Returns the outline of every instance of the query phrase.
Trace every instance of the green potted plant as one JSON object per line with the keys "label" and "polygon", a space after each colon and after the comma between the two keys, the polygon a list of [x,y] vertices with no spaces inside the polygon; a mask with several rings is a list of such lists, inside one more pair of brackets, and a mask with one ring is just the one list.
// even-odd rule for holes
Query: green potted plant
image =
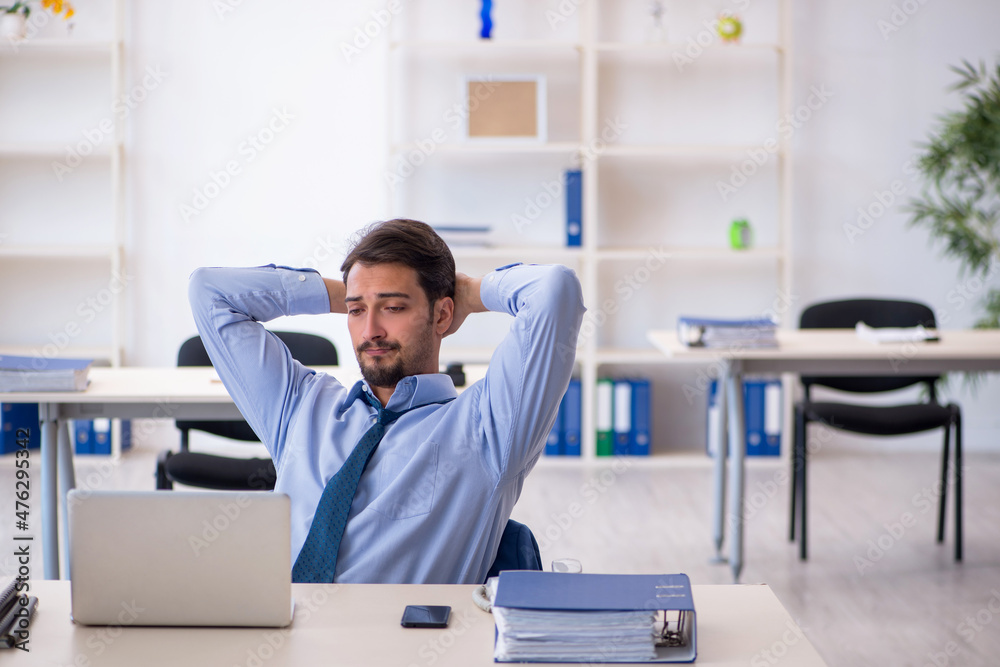
{"label": "green potted plant", "polygon": [[[30,15],[32,6],[36,0],[17,0],[12,5],[0,6],[0,36],[12,41],[19,41],[27,38],[27,21]],[[45,9],[57,16],[61,16],[66,20],[70,19],[76,12],[70,3],[63,0],[40,0],[39,4]]]}
{"label": "green potted plant", "polygon": [[926,184],[920,196],[910,201],[911,225],[928,229],[933,241],[943,244],[945,255],[959,260],[961,275],[966,281],[961,287],[961,304],[974,295],[984,310],[974,326],[982,328],[1000,328],[1000,290],[997,286],[1000,275],[1000,62],[991,70],[982,62],[977,67],[964,60],[961,66],[951,68],[960,78],[950,89],[962,92],[963,108],[941,115],[917,162]]}

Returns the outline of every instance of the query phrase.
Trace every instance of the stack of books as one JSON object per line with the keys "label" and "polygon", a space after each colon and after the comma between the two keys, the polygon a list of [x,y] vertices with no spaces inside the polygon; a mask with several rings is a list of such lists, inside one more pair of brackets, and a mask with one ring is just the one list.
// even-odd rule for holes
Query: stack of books
{"label": "stack of books", "polygon": [[723,348],[735,347],[748,348],[768,348],[777,347],[777,323],[770,319],[763,317],[734,319],[691,317],[679,317],[678,322],[678,338],[682,344],[694,347]]}
{"label": "stack of books", "polygon": [[496,623],[495,660],[499,662],[580,662],[589,663],[692,662],[697,656],[695,617],[690,582],[686,575],[624,575],[578,574],[525,571],[502,571],[492,609]]}
{"label": "stack of books", "polygon": [[89,369],[93,360],[79,359],[32,357],[9,355],[0,355],[0,392],[83,391],[87,386]]}
{"label": "stack of books", "polygon": [[433,228],[446,244],[450,246],[488,246],[492,244],[492,227],[484,225],[460,224],[434,224]]}

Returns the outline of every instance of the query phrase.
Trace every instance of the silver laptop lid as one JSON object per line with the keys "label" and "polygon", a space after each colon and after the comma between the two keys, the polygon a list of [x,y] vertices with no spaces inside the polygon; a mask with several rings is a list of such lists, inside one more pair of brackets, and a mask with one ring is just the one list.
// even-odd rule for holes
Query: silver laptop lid
{"label": "silver laptop lid", "polygon": [[72,619],[81,624],[278,627],[291,622],[290,505],[288,495],[268,492],[147,492],[74,490],[68,495],[71,571]]}

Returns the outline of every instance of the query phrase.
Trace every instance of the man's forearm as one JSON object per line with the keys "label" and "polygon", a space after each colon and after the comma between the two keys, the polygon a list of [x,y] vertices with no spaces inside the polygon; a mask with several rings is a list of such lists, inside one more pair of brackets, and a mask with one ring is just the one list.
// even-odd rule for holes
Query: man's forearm
{"label": "man's forearm", "polygon": [[346,314],[347,310],[345,301],[346,295],[346,288],[345,283],[341,280],[326,278],[322,278],[325,284],[329,295],[330,307],[330,312],[335,313]]}

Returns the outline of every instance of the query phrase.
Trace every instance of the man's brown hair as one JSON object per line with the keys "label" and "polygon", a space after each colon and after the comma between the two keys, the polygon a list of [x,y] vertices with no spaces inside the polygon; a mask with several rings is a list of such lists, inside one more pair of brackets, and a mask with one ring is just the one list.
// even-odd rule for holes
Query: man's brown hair
{"label": "man's brown hair", "polygon": [[374,223],[361,231],[358,240],[348,254],[341,267],[345,284],[352,266],[359,263],[368,266],[391,263],[402,264],[415,270],[420,284],[431,305],[444,296],[454,298],[455,288],[455,261],[449,247],[433,229],[425,223],[408,219],[395,219]]}

